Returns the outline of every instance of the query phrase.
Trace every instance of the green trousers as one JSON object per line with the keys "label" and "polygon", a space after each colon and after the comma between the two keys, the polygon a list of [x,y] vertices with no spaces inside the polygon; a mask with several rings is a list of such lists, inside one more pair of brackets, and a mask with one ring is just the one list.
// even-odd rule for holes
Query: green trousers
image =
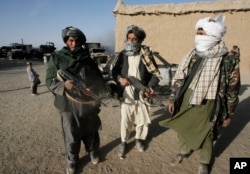
{"label": "green trousers", "polygon": [[[214,133],[210,132],[207,137],[206,137],[199,150],[198,149],[199,157],[199,162],[205,164],[209,164],[211,160],[212,156],[213,146],[213,134]],[[179,153],[182,154],[188,154],[192,152],[192,149],[187,146],[187,145],[180,136],[178,136],[179,144]]]}

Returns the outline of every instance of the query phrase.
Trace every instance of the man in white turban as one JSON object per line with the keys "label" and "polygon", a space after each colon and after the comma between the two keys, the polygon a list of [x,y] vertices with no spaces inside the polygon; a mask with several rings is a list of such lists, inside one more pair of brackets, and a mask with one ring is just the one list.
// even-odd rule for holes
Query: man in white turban
{"label": "man in white turban", "polygon": [[196,46],[182,61],[179,65],[173,81],[172,90],[170,97],[170,103],[167,108],[172,115],[172,118],[164,120],[159,123],[161,126],[173,129],[177,132],[180,145],[179,152],[170,161],[170,165],[174,166],[181,162],[184,158],[188,157],[193,151],[199,151],[199,164],[198,174],[207,174],[212,155],[213,141],[217,139],[216,129],[219,124],[226,128],[230,124],[231,118],[238,103],[238,95],[240,87],[239,58],[239,50],[237,46],[233,47],[237,49],[228,52],[224,42],[221,39],[226,32],[226,28],[224,24],[225,16],[221,15],[214,19],[207,17],[199,20],[195,26],[195,42]]}
{"label": "man in white turban", "polygon": [[225,16],[220,16],[215,19],[208,17],[201,19],[196,23],[195,30],[197,31],[201,29],[207,34],[205,35],[201,35],[197,34],[195,38],[196,48],[199,51],[205,51],[214,46],[219,42],[226,32],[226,28],[224,24]]}

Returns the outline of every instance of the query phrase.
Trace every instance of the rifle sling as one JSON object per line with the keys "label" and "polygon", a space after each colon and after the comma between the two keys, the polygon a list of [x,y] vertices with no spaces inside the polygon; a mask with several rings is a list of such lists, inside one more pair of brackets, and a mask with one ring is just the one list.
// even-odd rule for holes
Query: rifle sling
{"label": "rifle sling", "polygon": [[177,113],[179,112],[183,99],[185,93],[193,79],[194,76],[200,64],[201,60],[201,58],[197,58],[197,59],[194,64],[192,68],[190,73],[185,77],[184,82],[175,101],[174,104],[174,109],[175,107],[174,111],[173,116]]}
{"label": "rifle sling", "polygon": [[[68,94],[66,90],[65,93],[65,94],[68,99],[75,102],[88,105],[95,106],[96,105],[96,101],[87,101],[79,100],[75,98],[73,98],[69,93]],[[58,72],[57,70],[57,77],[59,81],[63,81],[63,80],[59,73]]]}

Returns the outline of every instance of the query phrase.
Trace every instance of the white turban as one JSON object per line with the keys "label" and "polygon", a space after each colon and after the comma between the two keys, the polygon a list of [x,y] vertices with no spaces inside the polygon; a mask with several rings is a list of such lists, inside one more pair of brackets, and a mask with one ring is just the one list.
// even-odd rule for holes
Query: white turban
{"label": "white turban", "polygon": [[202,28],[206,33],[207,35],[216,37],[216,38],[220,39],[226,32],[226,26],[224,24],[225,17],[224,15],[220,15],[213,19],[211,17],[207,17],[199,20],[198,21],[195,26],[195,28],[196,32],[198,28]]}

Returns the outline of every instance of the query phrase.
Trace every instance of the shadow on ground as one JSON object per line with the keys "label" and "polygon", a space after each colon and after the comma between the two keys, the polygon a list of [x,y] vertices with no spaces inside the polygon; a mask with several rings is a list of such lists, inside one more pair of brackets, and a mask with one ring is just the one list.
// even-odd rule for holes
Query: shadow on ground
{"label": "shadow on ground", "polygon": [[[149,130],[145,146],[146,145],[145,149],[147,149],[148,146],[153,139],[153,138],[158,136],[168,129],[159,126],[159,124],[158,123],[164,119],[168,118],[168,116],[166,110],[162,107],[160,107],[160,109],[153,112],[151,115],[156,116],[156,118],[152,120],[152,121],[149,127]],[[106,157],[108,153],[112,151],[113,149],[117,149],[119,145],[121,142],[120,137],[116,139],[105,145],[100,147],[99,152],[100,162],[102,162],[106,161]],[[84,155],[79,161],[78,172],[83,172],[84,166],[85,166],[90,162],[90,158],[89,155]],[[132,141],[127,144],[125,157],[126,159],[126,154],[128,154],[134,147],[136,142]],[[135,136],[135,132],[133,130],[130,135],[130,138],[133,138]]]}

